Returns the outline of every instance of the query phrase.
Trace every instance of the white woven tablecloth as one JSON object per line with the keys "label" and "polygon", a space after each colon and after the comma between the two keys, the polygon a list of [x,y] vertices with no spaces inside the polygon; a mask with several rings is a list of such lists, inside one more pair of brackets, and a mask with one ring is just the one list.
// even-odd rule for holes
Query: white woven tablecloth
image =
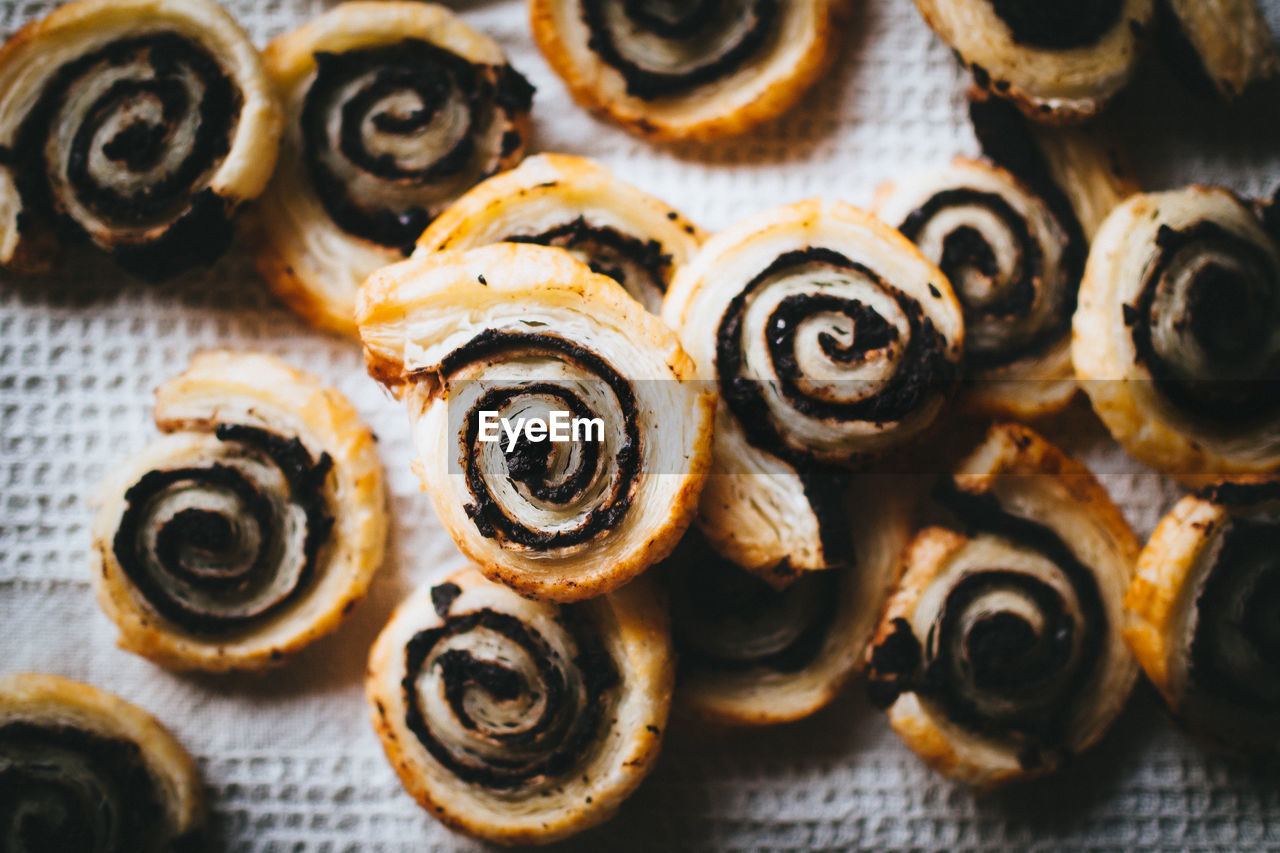
{"label": "white woven tablecloth", "polygon": [[[224,848],[239,851],[447,850],[477,847],[434,824],[401,790],[367,721],[360,679],[366,650],[392,608],[410,589],[463,563],[407,469],[411,453],[405,415],[364,374],[357,346],[310,330],[270,298],[245,258],[232,252],[211,270],[156,287],[132,281],[89,252],[77,252],[55,277],[0,279],[0,671],[40,670],[87,681],[120,694],[157,714],[199,758]],[[317,373],[349,395],[377,432],[393,495],[391,553],[369,596],[343,628],[266,677],[177,676],[114,647],[114,627],[98,609],[88,580],[89,496],[106,470],[153,438],[152,388],[185,366],[192,352],[213,346],[258,347]],[[928,772],[857,694],[794,726],[713,738],[673,725],[658,768],[614,821],[565,846],[584,849],[797,849],[867,847],[896,850],[1123,849],[1280,850],[1280,783],[1199,752],[1161,716],[1150,688],[1144,687],[1103,745],[1054,778],[980,799]],[[590,154],[712,229],[753,210],[818,194],[866,205],[880,181],[976,150],[964,118],[962,73],[907,0],[853,0],[856,13],[835,66],[797,110],[747,136],[712,145],[656,147],[592,119],[574,105],[532,45],[521,0],[453,3],[471,23],[497,38],[537,88],[533,150]],[[1254,100],[1232,112],[1197,102],[1153,65],[1112,111],[1150,189],[1200,180],[1259,194],[1280,183],[1280,99]],[[1054,426],[1052,434],[1093,465],[1143,537],[1179,492],[1126,458],[1085,411],[1076,411]],[[236,0],[228,3],[259,44],[327,7],[318,0]],[[0,31],[9,32],[56,5],[46,0],[0,1]],[[1272,28],[1280,33],[1280,0],[1268,0]]]}

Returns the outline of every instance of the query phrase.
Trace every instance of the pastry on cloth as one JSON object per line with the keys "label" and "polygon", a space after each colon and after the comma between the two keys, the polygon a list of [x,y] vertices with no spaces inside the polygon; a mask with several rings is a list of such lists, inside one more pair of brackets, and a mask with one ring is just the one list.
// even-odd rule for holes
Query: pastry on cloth
{"label": "pastry on cloth", "polygon": [[122,267],[145,278],[160,279],[212,263],[232,241],[234,211],[264,190],[276,160],[282,116],[256,48],[226,10],[214,0],[80,0],[24,27],[0,49],[0,265],[23,271],[51,267],[63,242],[89,241],[113,255]]}
{"label": "pastry on cloth", "polygon": [[1113,436],[1138,460],[1187,483],[1280,471],[1280,228],[1225,189],[1192,186],[1181,190],[1133,196],[1110,215],[1094,240],[1073,322],[1073,363],[1094,408]]}
{"label": "pastry on cloth", "polygon": [[1154,18],[1154,0],[1078,0],[1074,2],[1026,2],[1022,0],[915,0],[927,24],[972,72],[974,82],[981,88],[1014,103],[1032,119],[1055,124],[1080,122],[1097,114],[1133,77],[1142,53],[1144,37]]}
{"label": "pastry on cloth", "polygon": [[1173,714],[1197,735],[1245,754],[1275,756],[1280,750],[1280,629],[1276,615],[1280,610],[1280,480],[1270,479],[1251,482],[1222,484],[1182,498],[1161,522],[1138,559],[1137,574],[1125,600],[1130,620],[1124,634],[1146,674],[1166,700]]}
{"label": "pastry on cloth", "polygon": [[557,154],[541,154],[527,159],[517,168],[482,182],[441,214],[417,241],[420,250],[437,251],[470,249],[498,242],[532,243],[563,248],[598,272],[612,277],[651,312],[657,313],[676,270],[690,260],[704,238],[703,232],[668,204],[616,178],[608,169],[587,158]]}
{"label": "pastry on cloth", "polygon": [[875,217],[847,205],[813,199],[756,214],[711,237],[689,265],[680,270],[664,304],[664,320],[677,331],[702,380],[714,381],[720,392],[712,472],[700,505],[700,525],[716,551],[779,586],[803,573],[842,565],[850,559],[848,533],[841,506],[848,470],[911,441],[932,424],[952,392],[958,375],[964,336],[961,309],[945,276],[907,239]]}
{"label": "pastry on cloth", "polygon": [[203,789],[193,759],[158,721],[141,709],[113,695],[89,685],[46,674],[22,673],[0,676],[0,848],[9,853],[41,853],[45,851],[74,851],[78,853],[181,853],[204,850],[207,843]]}
{"label": "pastry on cloth", "polygon": [[670,706],[674,667],[666,610],[647,577],[591,601],[567,604],[531,601],[467,568],[438,585],[418,591],[399,607],[371,650],[366,687],[374,724],[388,758],[408,792],[437,819],[455,829],[487,841],[505,844],[550,843],[605,821],[646,776],[657,757]]}
{"label": "pastry on cloth", "polygon": [[715,395],[709,384],[691,382],[693,370],[675,335],[610,277],[595,273],[561,248],[505,243],[459,252],[423,252],[375,274],[363,287],[356,310],[369,373],[406,403],[418,458],[412,463],[453,541],[488,576],[534,598],[564,602],[593,597],[616,589],[668,555],[692,520],[709,466]]}
{"label": "pastry on cloth", "polygon": [[1090,472],[1024,426],[993,426],[985,442],[939,485],[936,496],[960,523],[957,529],[933,525],[919,532],[906,551],[903,580],[886,607],[868,659],[869,696],[887,709],[892,728],[925,762],[946,775],[982,788],[1052,771],[1098,741],[1125,705],[1139,669],[1122,637],[1124,616],[1122,601],[1132,579],[1139,546],[1118,508]]}
{"label": "pastry on cloth", "polygon": [[641,135],[660,140],[717,138],[740,133],[787,110],[819,79],[835,51],[837,0],[694,0],[681,4],[671,2],[639,3],[628,0],[530,0],[530,13],[535,42],[578,102]]}
{"label": "pastry on cloth", "polygon": [[360,285],[375,270],[404,257],[432,219],[476,183],[521,161],[529,133],[533,88],[508,62],[498,43],[471,28],[447,8],[427,2],[342,2],[305,25],[270,42],[264,53],[265,67],[283,103],[286,117],[281,163],[245,234],[254,244],[258,269],[279,297],[313,325],[354,335],[353,304]]}
{"label": "pastry on cloth", "polygon": [[276,662],[337,627],[363,595],[382,560],[387,525],[383,477],[372,433],[340,392],[266,354],[212,350],[195,356],[189,369],[159,386],[154,418],[163,435],[126,461],[101,486],[93,529],[95,572],[99,603],[119,628],[119,645],[171,669],[219,671],[257,669]]}
{"label": "pastry on cloth", "polygon": [[1074,128],[1041,128],[1029,124],[1015,108],[1000,100],[979,95],[971,102],[970,113],[985,159],[956,158],[949,166],[923,172],[880,187],[875,202],[876,213],[916,243],[948,278],[965,311],[967,384],[962,400],[965,408],[998,416],[1025,419],[1041,417],[1064,409],[1077,392],[1070,352],[1071,321],[1088,252],[1089,240],[1106,214],[1137,187],[1118,164],[1122,158],[1096,134]]}
{"label": "pastry on cloth", "polygon": [[832,701],[863,665],[866,648],[888,595],[898,581],[902,548],[912,536],[913,497],[893,475],[859,474],[844,499],[854,555],[846,565],[804,575],[780,590],[715,553],[695,527],[661,568],[670,593],[673,637],[679,659],[676,707],[701,720],[729,726],[767,725],[793,721],[814,713]]}

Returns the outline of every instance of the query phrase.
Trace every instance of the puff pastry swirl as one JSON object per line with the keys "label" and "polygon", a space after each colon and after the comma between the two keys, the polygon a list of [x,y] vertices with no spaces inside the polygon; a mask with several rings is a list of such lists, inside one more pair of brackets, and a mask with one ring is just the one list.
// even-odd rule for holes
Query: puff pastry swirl
{"label": "puff pastry swirl", "polygon": [[886,608],[869,657],[870,697],[887,708],[892,727],[921,758],[944,774],[983,788],[1052,770],[1098,740],[1125,705],[1138,668],[1122,638],[1122,601],[1132,577],[1139,546],[1120,513],[1090,472],[1025,427],[1001,424],[937,491],[966,532],[931,526],[921,531],[907,549],[903,581]]}
{"label": "puff pastry swirl", "polygon": [[692,263],[680,271],[665,302],[663,317],[676,330],[697,367],[698,378],[715,381],[723,398],[717,416],[713,471],[701,502],[701,528],[717,551],[778,585],[800,573],[846,563],[848,548],[839,506],[845,481],[838,468],[854,466],[911,440],[931,424],[954,387],[963,346],[962,311],[944,275],[901,235],[872,216],[845,204],[811,200],[754,215],[710,238]]}
{"label": "puff pastry swirl", "polygon": [[598,272],[612,277],[649,310],[657,314],[675,272],[692,258],[704,236],[701,230],[663,202],[617,179],[610,171],[590,159],[558,154],[539,154],[524,161],[518,168],[486,180],[462,197],[431,224],[418,241],[419,248],[431,251],[463,250],[499,242],[533,243],[563,248]]}
{"label": "puff pastry swirl", "polygon": [[1253,209],[1224,189],[1190,187],[1182,190],[1133,196],[1106,220],[1092,247],[1074,321],[1073,362],[1095,410],[1116,439],[1137,459],[1186,482],[1268,472],[1280,468],[1280,271],[1280,237],[1266,228]]}
{"label": "puff pastry swirl", "polygon": [[1058,124],[1082,121],[1096,114],[1130,81],[1138,64],[1145,30],[1150,26],[1154,13],[1153,0],[1080,0],[1070,3],[1032,3],[1019,0],[917,0],[917,5],[927,23],[972,72],[976,85],[1014,103],[1032,119]]}
{"label": "puff pastry swirl", "polygon": [[442,210],[479,181],[520,162],[528,136],[533,89],[509,64],[497,42],[475,31],[444,6],[418,2],[347,2],[339,5],[295,31],[275,39],[264,52],[266,68],[281,97],[287,118],[281,165],[259,205],[254,225],[258,267],[275,292],[291,307],[314,325],[354,335],[353,307],[358,287],[373,271],[407,255],[424,229]]}
{"label": "puff pastry swirl", "polygon": [[[609,277],[593,272],[562,249],[520,244],[499,244],[463,252],[424,252],[375,274],[362,289],[357,314],[370,375],[405,399],[418,455],[414,466],[454,542],[489,576],[535,598],[572,602],[615,589],[669,554],[692,519],[709,466],[715,391],[692,382],[692,367],[674,335]],[[549,434],[521,432],[520,418],[550,423],[557,412],[587,424],[587,430],[562,442]],[[501,418],[518,435],[494,438]]]}
{"label": "puff pastry swirl", "polygon": [[388,757],[408,791],[439,820],[474,837],[505,844],[549,843],[605,821],[640,783],[656,759],[667,720],[673,683],[673,659],[666,613],[645,577],[619,591],[587,602],[561,605],[529,601],[469,568],[402,603],[372,648],[366,685],[375,727]]}
{"label": "puff pastry swirl", "polygon": [[564,79],[575,99],[640,134],[655,139],[710,139],[739,133],[790,108],[820,76],[832,54],[835,0],[692,0],[686,3],[637,3],[626,0],[530,0],[530,12],[535,39],[553,69]]}
{"label": "puff pastry swirl", "polygon": [[1158,526],[1139,559],[1137,574],[1125,600],[1130,619],[1125,636],[1150,680],[1164,696],[1174,714],[1200,736],[1243,752],[1275,755],[1280,749],[1280,646],[1275,617],[1280,600],[1280,482],[1275,479],[1249,483],[1223,484],[1182,499]]}
{"label": "puff pastry swirl", "polygon": [[24,673],[0,676],[0,818],[0,847],[8,853],[73,850],[77,853],[184,853],[206,849],[204,793],[193,760],[162,725],[140,708],[95,687],[50,675]]}
{"label": "puff pastry swirl", "polygon": [[158,388],[155,421],[165,435],[124,463],[102,486],[93,532],[99,602],[118,626],[120,646],[171,668],[216,671],[258,668],[272,664],[336,627],[364,594],[383,557],[387,521],[382,474],[372,434],[345,397],[271,356],[245,352],[211,351],[196,356],[188,370]]}
{"label": "puff pastry swirl", "polygon": [[671,596],[673,638],[679,657],[677,707],[704,721],[725,725],[763,725],[790,722],[816,712],[834,699],[852,676],[862,669],[866,647],[887,597],[898,580],[901,550],[912,535],[912,497],[894,477],[860,474],[845,496],[845,515],[851,528],[852,556],[847,565],[806,574],[780,590],[715,553],[698,530],[691,530],[662,568]]}
{"label": "puff pastry swirl", "polygon": [[1157,0],[1157,30],[1167,58],[1175,71],[1192,87],[1228,100],[1238,97],[1254,84],[1280,74],[1280,56],[1264,15],[1255,0],[1217,0],[1212,4],[1199,0]]}
{"label": "puff pastry swirl", "polygon": [[229,14],[214,0],[80,0],[22,28],[0,51],[0,265],[35,270],[51,264],[60,240],[88,240],[113,255],[122,267],[153,280],[212,262],[232,242],[231,216],[242,202],[256,197],[267,183],[276,159],[281,120],[279,107],[262,68],[259,53]]}

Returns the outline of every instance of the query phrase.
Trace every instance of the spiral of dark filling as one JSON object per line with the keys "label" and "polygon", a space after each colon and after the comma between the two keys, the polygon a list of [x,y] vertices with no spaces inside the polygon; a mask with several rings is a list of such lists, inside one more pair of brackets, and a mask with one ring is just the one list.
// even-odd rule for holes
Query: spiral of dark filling
{"label": "spiral of dark filling", "polygon": [[[1045,252],[1026,219],[1001,195],[958,186],[935,193],[921,207],[910,213],[899,227],[904,236],[916,243],[935,217],[951,209],[982,209],[998,220],[1017,250],[1013,269],[1002,272],[993,244],[977,225],[961,224],[943,237],[941,257],[934,259],[953,286],[962,305],[966,327],[989,326],[1004,330],[1006,341],[996,345],[970,334],[966,356],[972,367],[991,368],[1007,365],[1061,341],[1069,331],[1086,254],[1070,245],[1063,258],[1059,281],[1049,281]],[[961,284],[974,275],[989,282],[999,295],[978,304]],[[1040,300],[1055,300],[1048,321],[1035,328],[1019,329]]]}
{"label": "spiral of dark filling", "polygon": [[[887,708],[902,692],[913,692],[936,705],[950,722],[984,736],[1018,742],[1018,760],[1025,769],[1060,763],[1069,757],[1067,726],[1096,672],[1110,626],[1094,576],[1055,532],[1043,525],[1005,511],[993,496],[966,493],[949,480],[942,482],[936,494],[972,532],[996,536],[1045,557],[1055,565],[1075,598],[1064,598],[1059,586],[1022,571],[995,566],[969,570],[952,583],[922,643],[906,619],[895,619],[893,632],[872,650],[869,695],[878,704]],[[1038,624],[1017,609],[992,606],[1001,594],[1014,596],[1037,616]]]}
{"label": "spiral of dark filling", "polygon": [[[1191,679],[1201,691],[1255,712],[1280,714],[1280,624],[1275,615],[1280,612],[1280,520],[1263,516],[1233,515],[1220,530],[1218,549],[1196,599],[1194,628],[1189,648]],[[1264,484],[1227,484],[1215,488],[1208,499],[1236,505],[1280,500],[1280,482]]]}
{"label": "spiral of dark filling", "polygon": [[[333,525],[324,485],[333,463],[326,453],[316,462],[297,438],[286,439],[256,427],[220,423],[214,435],[242,454],[243,464],[231,459],[202,466],[150,471],[125,493],[126,506],[113,541],[114,556],[134,586],[158,613],[191,633],[209,634],[245,628],[285,607],[306,589],[314,574],[319,551],[330,538]],[[275,479],[262,473],[261,466],[276,470]]]}
{"label": "spiral of dark filling", "polygon": [[[35,221],[50,222],[69,240],[93,236],[94,226],[71,213],[62,193],[69,193],[113,233],[111,247],[123,267],[156,280],[213,261],[230,243],[232,232],[227,205],[206,183],[227,156],[238,124],[244,95],[201,44],[179,33],[164,31],[118,40],[63,65],[51,76],[19,128],[13,150],[0,150],[0,163],[10,164],[24,207],[20,228]],[[160,237],[143,233],[160,225],[164,228]]]}
{"label": "spiral of dark filling", "polygon": [[[616,666],[582,604],[557,607],[556,626],[564,631],[573,657],[566,660],[538,630],[512,615],[488,608],[460,613],[450,612],[461,590],[450,582],[433,588],[432,601],[445,624],[416,634],[406,646],[403,686],[407,726],[433,757],[461,781],[497,790],[510,790],[570,775],[599,737],[621,680]],[[461,743],[427,712],[418,683],[424,678],[438,679],[452,722],[466,732]]]}
{"label": "spiral of dark filling", "polygon": [[[792,410],[803,416],[835,423],[858,422],[892,423],[911,415],[932,396],[947,392],[955,377],[955,366],[944,357],[946,342],[918,301],[895,288],[864,265],[826,248],[809,248],[784,253],[753,278],[731,301],[719,323],[716,344],[716,367],[722,398],[738,421],[751,444],[786,460],[801,470],[815,470],[819,467],[810,451],[787,442],[785,423],[777,423],[764,396],[765,383],[773,383]],[[744,318],[752,297],[768,282],[784,275],[801,275],[812,269],[836,270],[867,282],[895,300],[909,325],[903,334],[867,304],[855,299],[820,292],[795,294],[781,300],[766,323],[771,376],[761,380],[745,374]],[[850,401],[806,394],[795,351],[796,333],[807,320],[817,315],[841,315],[851,323],[852,335],[846,343],[825,332],[818,337],[822,353],[835,364],[852,366],[864,362],[872,352],[898,344],[901,333],[906,336],[893,377],[884,382],[877,380],[869,387],[879,392]],[[843,391],[851,391],[862,380],[843,380]]]}
{"label": "spiral of dark filling", "polygon": [[[630,510],[640,478],[643,448],[636,397],[631,384],[601,356],[556,334],[515,332],[489,329],[450,353],[439,369],[445,378],[476,362],[504,362],[528,358],[549,358],[576,367],[606,386],[619,407],[624,433],[608,459],[595,435],[581,436],[583,440],[566,443],[529,441],[524,434],[510,452],[504,437],[502,444],[505,471],[487,471],[480,435],[480,412],[503,412],[518,403],[536,400],[549,404],[546,409],[566,411],[574,418],[600,418],[607,424],[605,413],[595,413],[573,388],[549,382],[500,381],[483,391],[462,416],[458,445],[471,500],[464,510],[484,537],[531,549],[548,550],[580,545],[617,526]],[[547,530],[534,529],[496,498],[491,484],[507,478],[522,487],[522,497],[538,507],[572,511],[585,501],[591,501],[591,507],[574,526]],[[605,476],[609,480],[603,488],[598,487]]]}
{"label": "spiral of dark filling", "polygon": [[1068,3],[1027,2],[1023,0],[989,0],[997,15],[1008,27],[1014,42],[1036,48],[1067,49],[1091,46],[1098,42],[1119,23],[1124,4],[1123,0],[1078,0]]}
{"label": "spiral of dark filling", "polygon": [[190,853],[205,849],[198,829],[176,839],[160,817],[165,813],[164,795],[147,767],[137,743],[115,739],[66,725],[25,721],[0,723],[0,848],[10,853],[139,853],[143,851]]}
{"label": "spiral of dark filling", "polygon": [[671,587],[673,634],[685,673],[689,665],[709,670],[730,672],[763,669],[789,674],[802,671],[817,659],[837,618],[840,587],[838,571],[808,572],[780,591],[716,554],[700,534],[691,530],[665,565]]}
{"label": "spiral of dark filling", "polygon": [[672,257],[656,239],[644,240],[610,227],[592,225],[580,216],[568,223],[534,234],[514,234],[503,238],[507,242],[529,243],[564,248],[582,259],[594,272],[608,276],[624,286],[631,295],[651,310],[659,309],[671,275]]}
{"label": "spiral of dark filling", "polygon": [[1134,304],[1123,306],[1123,320],[1131,329],[1137,360],[1146,366],[1164,399],[1186,414],[1227,426],[1270,419],[1280,408],[1280,344],[1274,331],[1280,323],[1280,268],[1264,247],[1205,219],[1180,231],[1164,225],[1157,232],[1155,251]]}
{"label": "spiral of dark filling", "polygon": [[[396,44],[349,50],[342,53],[316,52],[317,72],[305,95],[301,116],[304,156],[310,180],[327,213],[345,232],[409,254],[416,239],[440,211],[470,186],[497,170],[499,161],[524,143],[512,122],[532,108],[533,86],[510,66],[479,65],[424,40],[407,39]],[[357,180],[378,185],[374,191],[354,187]]]}
{"label": "spiral of dark filling", "polygon": [[588,47],[623,76],[628,94],[646,101],[682,95],[696,88],[729,77],[765,50],[781,29],[782,8],[776,0],[581,0],[582,18],[590,32]]}

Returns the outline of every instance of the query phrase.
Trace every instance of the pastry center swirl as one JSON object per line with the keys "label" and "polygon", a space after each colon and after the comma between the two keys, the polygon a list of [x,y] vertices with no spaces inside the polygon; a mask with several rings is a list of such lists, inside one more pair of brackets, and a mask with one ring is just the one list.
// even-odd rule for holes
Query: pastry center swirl
{"label": "pastry center swirl", "polygon": [[333,463],[326,453],[316,462],[297,439],[285,439],[255,427],[222,424],[214,434],[224,443],[223,454],[203,465],[150,471],[125,493],[126,508],[113,541],[114,554],[135,588],[158,613],[193,633],[215,633],[245,627],[278,611],[304,591],[313,574],[320,550],[329,538],[334,520],[328,510],[325,481]]}
{"label": "pastry center swirl", "polygon": [[[718,324],[716,368],[723,398],[752,444],[805,468],[818,452],[830,451],[844,433],[858,434],[868,422],[883,424],[901,421],[916,412],[950,383],[956,369],[944,356],[945,341],[916,299],[899,290],[871,269],[829,249],[812,248],[784,253],[747,284],[731,302]],[[815,429],[802,435],[802,418]]]}
{"label": "pastry center swirl", "polygon": [[164,835],[162,795],[148,770],[136,743],[112,739],[73,727],[32,722],[0,723],[0,848],[11,853],[49,853],[74,850],[80,853],[123,853],[127,851],[184,849]]}
{"label": "pastry center swirl", "polygon": [[582,17],[590,33],[589,48],[624,77],[628,94],[648,101],[683,95],[699,87],[729,77],[763,53],[779,29],[779,20],[785,9],[777,0],[581,0]]}
{"label": "pastry center swirl", "polygon": [[1014,41],[1031,47],[1054,49],[1069,49],[1095,45],[1119,23],[1124,4],[1123,0],[1075,0],[1069,3],[1049,3],[1030,0],[990,0],[993,9],[1009,29]]}
{"label": "pastry center swirl", "polygon": [[[403,683],[407,726],[431,755],[461,781],[500,791],[542,789],[573,772],[597,741],[616,698],[619,676],[615,663],[587,617],[572,605],[558,608],[556,617],[527,622],[514,615],[489,608],[446,615],[444,626],[419,632],[407,643]],[[433,596],[446,612],[457,587],[447,583],[433,590]]]}
{"label": "pastry center swirl", "polygon": [[898,229],[936,263],[950,281],[963,308],[966,331],[966,351],[969,361],[977,367],[997,367],[1038,351],[1062,339],[1068,331],[1081,270],[1070,270],[1063,262],[1063,246],[1044,246],[1025,216],[1000,194],[956,187],[936,193],[905,219]]}
{"label": "pastry center swirl", "polygon": [[[596,541],[618,526],[630,510],[640,480],[644,451],[635,389],[611,364],[590,350],[555,334],[489,330],[450,353],[440,371],[454,383],[449,409],[457,414],[457,451],[470,499],[465,509],[481,534],[515,549],[538,551],[574,548]],[[517,424],[521,418],[549,421],[556,412],[566,413],[571,421],[600,423],[568,441],[532,440],[526,432],[513,439],[483,440],[481,422],[483,414]]]}
{"label": "pastry center swirl", "polygon": [[530,109],[533,87],[509,66],[478,65],[427,41],[407,39],[397,44],[315,55],[317,70],[304,97],[301,119],[303,157],[311,182],[328,214],[344,231],[384,246],[410,251],[415,240],[440,211],[474,183],[497,171],[500,160],[523,142],[510,122]]}
{"label": "pastry center swirl", "polygon": [[1138,360],[1146,365],[1158,389],[1169,403],[1189,414],[1217,422],[1233,423],[1272,416],[1280,406],[1280,263],[1275,250],[1238,235],[1208,220],[1180,230],[1161,225],[1156,240],[1156,253],[1147,270],[1135,304],[1124,306],[1125,322],[1130,326]]}

